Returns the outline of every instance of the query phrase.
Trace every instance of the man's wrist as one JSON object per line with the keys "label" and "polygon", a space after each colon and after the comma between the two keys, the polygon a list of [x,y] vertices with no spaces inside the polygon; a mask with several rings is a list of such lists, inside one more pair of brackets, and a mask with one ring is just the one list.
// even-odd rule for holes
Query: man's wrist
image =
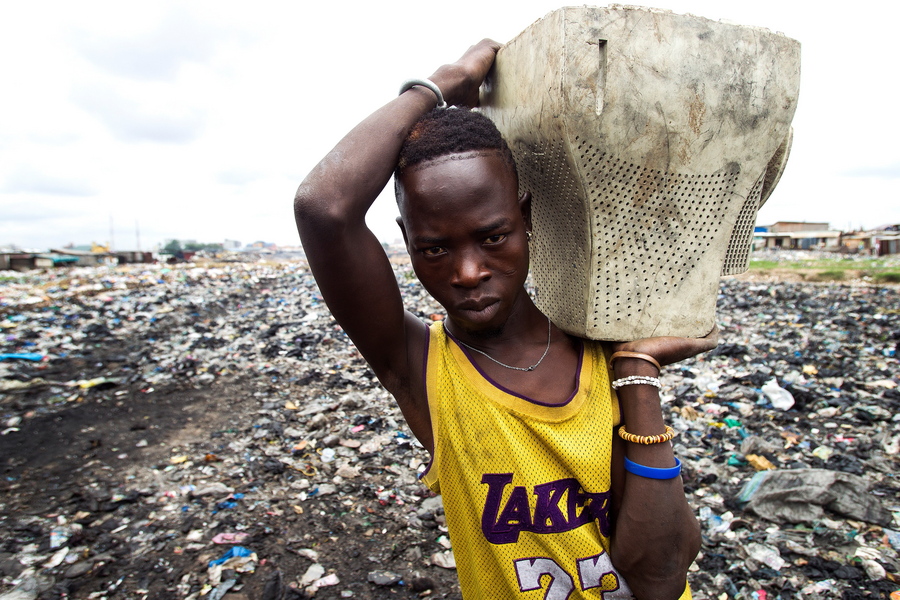
{"label": "man's wrist", "polygon": [[627,357],[619,357],[613,363],[613,370],[617,379],[630,376],[644,376],[657,377],[660,372],[654,365],[647,361],[639,358]]}
{"label": "man's wrist", "polygon": [[399,94],[401,95],[414,88],[424,88],[431,92],[435,97],[437,101],[437,108],[446,108],[447,104],[439,87],[435,82],[430,79],[411,79],[404,82],[401,87]]}

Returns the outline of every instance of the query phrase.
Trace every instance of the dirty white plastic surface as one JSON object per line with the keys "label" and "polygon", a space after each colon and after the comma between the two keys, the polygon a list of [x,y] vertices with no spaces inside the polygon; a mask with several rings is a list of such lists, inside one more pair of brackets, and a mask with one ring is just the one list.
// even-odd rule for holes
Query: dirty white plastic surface
{"label": "dirty white plastic surface", "polygon": [[520,185],[533,193],[532,273],[537,287],[537,302],[559,327],[577,335],[595,339],[628,340],[656,335],[703,336],[713,328],[719,275],[745,272],[756,213],[779,179],[789,152],[792,121],[799,90],[799,42],[770,31],[652,9],[616,6],[562,8],[536,22],[499,51],[495,71],[482,91],[482,110],[495,121],[514,151],[520,175]]}

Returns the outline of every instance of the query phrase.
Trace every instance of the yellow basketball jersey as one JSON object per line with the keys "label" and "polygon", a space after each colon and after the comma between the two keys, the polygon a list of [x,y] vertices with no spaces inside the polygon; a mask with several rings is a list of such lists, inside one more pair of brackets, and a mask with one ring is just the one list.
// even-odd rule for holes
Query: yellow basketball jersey
{"label": "yellow basketball jersey", "polygon": [[[464,600],[494,599],[555,600],[632,598],[631,592],[609,559],[611,484],[610,466],[613,429],[619,422],[618,404],[610,389],[606,358],[600,344],[584,340],[574,393],[564,405],[551,405],[523,397],[498,385],[478,369],[465,350],[449,337],[440,322],[431,327],[425,376],[435,444],[434,460],[422,480],[433,490],[442,494]],[[682,599],[691,598],[688,589]]]}

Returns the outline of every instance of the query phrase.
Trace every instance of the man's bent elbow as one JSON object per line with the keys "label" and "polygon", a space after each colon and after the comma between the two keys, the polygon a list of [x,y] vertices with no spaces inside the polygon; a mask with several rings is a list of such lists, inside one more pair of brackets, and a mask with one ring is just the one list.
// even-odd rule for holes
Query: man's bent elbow
{"label": "man's bent elbow", "polygon": [[303,184],[301,184],[295,193],[293,206],[295,217],[298,223],[319,210],[322,202],[313,191]]}
{"label": "man's bent elbow", "polygon": [[306,233],[316,234],[326,232],[332,235],[346,227],[351,220],[347,210],[338,202],[330,200],[301,185],[294,198],[294,215],[301,238]]}

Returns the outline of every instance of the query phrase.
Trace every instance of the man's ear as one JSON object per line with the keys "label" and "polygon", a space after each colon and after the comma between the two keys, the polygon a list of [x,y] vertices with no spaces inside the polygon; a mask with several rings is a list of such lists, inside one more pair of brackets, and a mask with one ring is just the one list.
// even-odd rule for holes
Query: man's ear
{"label": "man's ear", "polygon": [[518,202],[521,213],[527,230],[532,231],[531,210],[531,203],[532,197],[530,191],[524,191],[520,196]]}
{"label": "man's ear", "polygon": [[404,243],[406,247],[408,252],[410,251],[407,231],[401,217],[396,217],[396,221],[401,231],[403,237]]}

